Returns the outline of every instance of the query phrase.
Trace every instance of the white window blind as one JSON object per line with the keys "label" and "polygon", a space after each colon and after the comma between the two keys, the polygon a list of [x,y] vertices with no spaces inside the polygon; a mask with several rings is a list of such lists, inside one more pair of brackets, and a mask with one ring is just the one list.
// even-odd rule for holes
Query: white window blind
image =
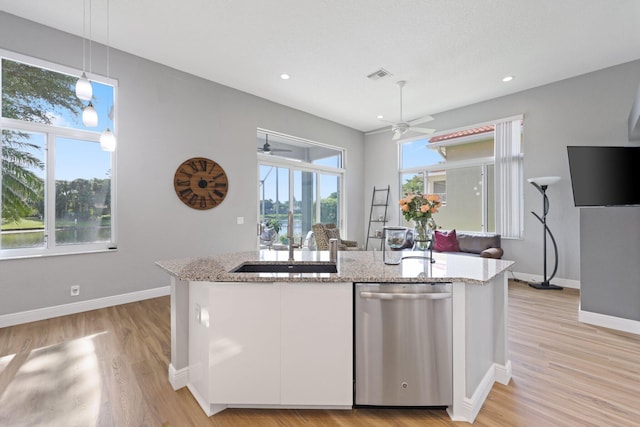
{"label": "white window blind", "polygon": [[494,146],[495,154],[495,185],[496,207],[496,232],[507,238],[521,238],[523,234],[523,166],[521,126],[522,116],[512,120],[497,122],[495,126],[495,142]]}

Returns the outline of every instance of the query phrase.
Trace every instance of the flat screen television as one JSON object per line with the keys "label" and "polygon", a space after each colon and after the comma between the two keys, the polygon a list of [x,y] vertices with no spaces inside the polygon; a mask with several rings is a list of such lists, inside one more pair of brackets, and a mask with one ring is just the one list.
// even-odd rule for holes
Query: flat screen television
{"label": "flat screen television", "polygon": [[571,180],[575,206],[581,207],[594,206],[617,206],[640,205],[640,147],[600,146],[567,146]]}

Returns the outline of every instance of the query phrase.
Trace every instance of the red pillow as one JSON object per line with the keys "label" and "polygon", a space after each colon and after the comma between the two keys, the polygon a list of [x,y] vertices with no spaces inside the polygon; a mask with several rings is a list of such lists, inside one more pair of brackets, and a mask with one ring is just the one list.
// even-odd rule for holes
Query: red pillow
{"label": "red pillow", "polygon": [[442,252],[460,252],[455,229],[452,230],[447,232],[437,231],[437,229],[434,233],[434,250]]}

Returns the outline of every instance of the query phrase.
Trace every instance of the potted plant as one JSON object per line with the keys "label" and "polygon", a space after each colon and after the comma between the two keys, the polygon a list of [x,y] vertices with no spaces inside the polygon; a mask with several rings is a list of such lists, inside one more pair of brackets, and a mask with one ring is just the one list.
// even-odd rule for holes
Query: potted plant
{"label": "potted plant", "polygon": [[276,235],[278,234],[281,228],[281,224],[280,223],[277,219],[273,218],[269,220],[268,220],[266,225],[267,227],[272,229],[275,231]]}

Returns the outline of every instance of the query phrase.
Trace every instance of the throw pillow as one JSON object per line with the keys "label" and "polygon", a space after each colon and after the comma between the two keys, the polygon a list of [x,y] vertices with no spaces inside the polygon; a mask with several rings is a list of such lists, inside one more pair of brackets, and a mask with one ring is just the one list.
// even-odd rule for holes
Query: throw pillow
{"label": "throw pillow", "polygon": [[434,250],[442,252],[459,252],[460,250],[458,244],[455,228],[453,230],[446,232],[436,230],[434,233]]}
{"label": "throw pillow", "polygon": [[481,257],[488,258],[492,258],[499,259],[503,256],[504,252],[502,248],[490,248],[483,250],[480,254]]}

